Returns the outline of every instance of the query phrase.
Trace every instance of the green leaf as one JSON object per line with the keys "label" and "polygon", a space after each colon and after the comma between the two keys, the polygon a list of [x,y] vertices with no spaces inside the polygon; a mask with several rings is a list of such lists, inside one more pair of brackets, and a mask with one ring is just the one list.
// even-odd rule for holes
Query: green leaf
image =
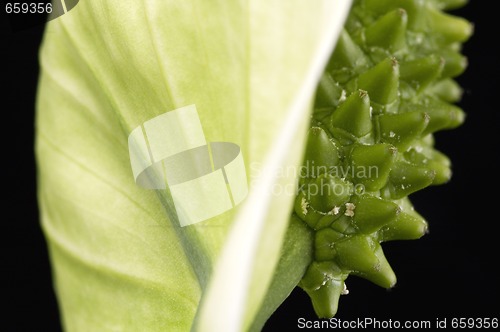
{"label": "green leaf", "polygon": [[[295,194],[295,176],[279,176],[279,170],[298,168],[302,157],[314,90],[343,24],[351,1],[218,1],[123,1],[116,3],[95,0],[82,2],[70,12],[48,23],[40,56],[42,68],[37,105],[36,140],[42,225],[48,241],[63,324],[67,331],[95,331],[116,330],[139,331],[234,331],[261,328],[269,316],[299,281],[309,263],[310,233],[290,230],[287,239],[305,250],[281,251]],[[191,104],[196,105],[207,142],[231,142],[240,146],[250,184],[249,196],[239,207],[197,224],[181,228],[168,190],[145,190],[136,185],[131,170],[127,140],[132,130],[158,115]],[[288,189],[286,193],[278,194],[272,188]],[[188,124],[179,130],[187,134]]]}

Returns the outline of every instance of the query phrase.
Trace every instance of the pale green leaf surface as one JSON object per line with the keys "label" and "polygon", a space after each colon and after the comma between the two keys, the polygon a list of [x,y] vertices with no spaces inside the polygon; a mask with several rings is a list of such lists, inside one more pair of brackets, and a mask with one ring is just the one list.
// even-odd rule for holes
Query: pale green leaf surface
{"label": "pale green leaf surface", "polygon": [[[272,184],[293,185],[294,178],[277,178],[269,172],[284,166],[297,166],[302,155],[310,101],[317,81],[348,9],[349,1],[198,1],[131,1],[112,2],[83,0],[72,11],[48,23],[41,53],[42,70],[37,105],[37,157],[39,168],[39,197],[43,228],[48,240],[54,272],[55,284],[65,328],[69,331],[185,331],[191,329],[194,319],[199,330],[233,331],[262,325],[274,308],[286,297],[293,287],[278,290],[265,314],[257,315],[272,279],[288,220],[293,195],[269,195]],[[157,115],[190,104],[196,104],[207,141],[229,141],[241,146],[249,179],[253,164],[262,171],[239,213],[234,209],[204,222],[183,228],[179,227],[168,193],[141,189],[135,184],[130,167],[127,138],[134,128]],[[307,263],[303,262],[291,280],[295,280]],[[196,314],[204,288],[203,310]],[[224,321],[226,307],[236,311]],[[226,241],[233,220],[235,225]],[[222,250],[222,259],[215,265]]]}

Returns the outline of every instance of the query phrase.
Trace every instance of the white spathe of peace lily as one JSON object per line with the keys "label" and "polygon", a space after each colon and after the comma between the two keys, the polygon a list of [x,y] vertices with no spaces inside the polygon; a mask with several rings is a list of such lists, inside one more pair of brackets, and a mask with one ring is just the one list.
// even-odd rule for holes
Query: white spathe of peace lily
{"label": "white spathe of peace lily", "polygon": [[[122,1],[118,3],[89,0],[82,1],[73,10],[48,24],[41,52],[42,69],[37,106],[37,157],[39,168],[39,197],[43,229],[47,237],[64,327],[69,331],[184,331],[188,330],[213,331],[258,330],[299,281],[309,261],[310,244],[307,232],[300,232],[300,225],[291,225],[289,231],[294,244],[286,251],[281,250],[288,224],[294,192],[275,195],[271,187],[289,188],[296,179],[280,177],[278,170],[298,166],[302,157],[314,90],[349,10],[350,1],[259,0],[249,1]],[[157,115],[191,104],[196,105],[207,141],[227,141],[240,145],[251,184],[248,197],[239,207],[204,222],[185,227],[178,225],[171,200],[165,192],[142,189],[135,184],[130,167],[127,138],[133,129]],[[259,176],[252,179],[252,171],[258,164]]]}

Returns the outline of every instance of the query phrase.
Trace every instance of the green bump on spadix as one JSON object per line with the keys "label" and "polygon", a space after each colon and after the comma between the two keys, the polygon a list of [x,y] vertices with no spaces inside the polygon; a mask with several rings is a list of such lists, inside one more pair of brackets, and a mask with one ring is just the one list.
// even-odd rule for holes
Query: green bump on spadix
{"label": "green bump on spadix", "polygon": [[435,55],[430,55],[430,56],[403,63],[400,67],[400,73],[401,79],[405,81],[418,91],[422,91],[426,88],[438,78],[440,77],[444,67],[445,61],[444,59]]}
{"label": "green bump on spadix", "polygon": [[406,11],[408,18],[408,28],[419,31],[422,28],[425,11],[424,4],[425,1],[421,0],[365,0],[365,4],[367,11],[371,11],[377,15],[379,15],[398,9],[403,9]]}
{"label": "green bump on spadix", "polygon": [[334,316],[337,313],[339,296],[345,292],[345,286],[344,281],[348,274],[342,271],[336,263],[332,261],[327,261],[325,262],[313,262],[308,268],[302,280],[301,279],[300,285],[308,294],[311,298],[315,310],[319,318],[326,318]]}
{"label": "green bump on spadix", "polygon": [[426,167],[417,166],[401,162],[392,169],[389,177],[388,190],[388,196],[392,199],[399,199],[407,196],[412,193],[422,189],[432,184],[436,174],[435,171]]}
{"label": "green bump on spadix", "polygon": [[368,65],[369,60],[366,55],[359,46],[359,45],[355,43],[349,34],[344,30],[343,30],[339,37],[335,50],[328,65],[327,66],[327,70],[336,70],[344,68],[354,68],[358,66],[363,66]]}
{"label": "green bump on spadix", "polygon": [[[394,102],[398,96],[399,78],[399,66],[398,61],[394,58],[388,58],[378,64],[362,74],[360,76],[358,80],[358,88],[367,91],[371,100],[379,104],[384,105],[390,104]],[[381,82],[385,82],[382,85]]]}
{"label": "green bump on spadix", "polygon": [[453,80],[448,78],[449,79],[444,79],[437,82],[429,89],[429,92],[445,102],[451,103],[459,101],[461,99],[463,92],[462,88],[458,84],[458,83]]}
{"label": "green bump on spadix", "polygon": [[301,187],[294,206],[294,212],[314,232],[313,259],[299,286],[308,293],[318,317],[327,318],[336,315],[340,295],[345,293],[345,280],[352,273],[385,288],[394,287],[396,277],[385,256],[380,244],[385,241],[418,239],[428,231],[427,221],[413,209],[407,196],[428,186],[442,184],[451,179],[451,161],[434,147],[434,132],[456,128],[465,121],[465,113],[452,103],[460,99],[462,90],[453,78],[462,73],[467,65],[467,59],[460,53],[461,45],[472,34],[472,25],[464,19],[442,12],[443,9],[455,9],[464,4],[465,0],[355,0],[350,14],[318,87],[313,118],[304,161],[327,168],[323,171],[305,175],[300,181]]}
{"label": "green bump on spadix", "polygon": [[379,240],[382,241],[405,240],[409,240],[418,239],[426,233],[428,229],[428,225],[426,221],[421,216],[417,215],[412,215],[403,212],[398,215],[399,216],[379,230]]}
{"label": "green bump on spadix", "polygon": [[436,50],[436,54],[438,54],[444,59],[445,63],[442,73],[443,78],[451,77],[452,78],[461,75],[465,70],[467,66],[468,62],[466,57],[452,50],[448,49],[442,49],[440,50]]}
{"label": "green bump on spadix", "polygon": [[352,180],[354,183],[362,185],[367,191],[375,191],[380,189],[385,186],[386,183],[394,162],[397,156],[397,150],[393,145],[381,143],[382,144],[366,145],[355,145],[352,150],[349,157],[350,162],[350,166],[353,171],[354,178]]}
{"label": "green bump on spadix", "polygon": [[423,130],[423,135],[436,132],[442,130],[453,129],[459,126],[464,122],[465,118],[465,113],[459,108],[446,102],[434,101],[426,107],[430,120],[428,125],[424,131]]}
{"label": "green bump on spadix", "polygon": [[[381,246],[378,242],[374,242],[375,249],[373,253],[378,260],[378,264],[374,271],[362,272],[360,270],[359,275],[372,282],[384,288],[392,288],[396,283],[396,276],[392,268],[386,258],[384,254]],[[356,275],[356,270],[352,272]]]}
{"label": "green bump on spadix", "polygon": [[318,177],[308,185],[307,192],[308,192],[310,205],[316,210],[321,212],[328,213],[336,207],[344,205],[349,199],[353,191],[353,184],[335,175],[324,174]]}
{"label": "green bump on spadix", "polygon": [[355,212],[353,217],[354,223],[361,233],[370,234],[378,230],[383,226],[393,221],[401,211],[400,207],[395,203],[389,200],[382,199],[379,197],[368,195],[360,196],[354,205],[356,205]]}
{"label": "green bump on spadix", "polygon": [[316,92],[315,107],[319,108],[337,106],[341,98],[343,93],[343,89],[338,84],[332,77],[330,73],[325,72],[321,78]]}
{"label": "green bump on spadix", "polygon": [[336,260],[342,267],[351,271],[355,274],[363,277],[383,287],[388,288],[392,287],[396,283],[396,278],[391,268],[386,259],[378,242],[369,236],[356,235],[341,241],[335,244],[335,248],[337,252]]}
{"label": "green bump on spadix", "polygon": [[464,42],[466,40],[471,36],[473,31],[473,27],[471,23],[464,19],[451,15],[442,12],[436,9],[428,9],[428,19],[430,27],[438,36],[444,43]]}
{"label": "green bump on spadix", "polygon": [[449,159],[444,155],[438,151],[432,148],[428,148],[424,149],[419,146],[418,150],[424,150],[422,153],[417,151],[416,149],[412,149],[408,151],[404,154],[406,160],[410,162],[414,165],[425,167],[435,172],[435,176],[432,184],[434,185],[443,184],[449,181],[452,175],[451,168],[451,164]]}
{"label": "green bump on spadix", "polygon": [[335,243],[345,237],[343,234],[330,228],[326,228],[316,232],[315,241],[315,257],[317,261],[324,261],[333,260],[336,255]]}
{"label": "green bump on spadix", "polygon": [[308,131],[308,136],[305,156],[304,159],[304,166],[302,170],[309,174],[302,174],[302,176],[311,177],[315,177],[328,172],[329,169],[339,163],[339,153],[337,147],[327,134],[324,129],[317,127],[313,127]]}
{"label": "green bump on spadix", "polygon": [[433,2],[436,6],[436,8],[444,10],[451,10],[459,8],[463,6],[467,3],[468,0],[433,0]]}
{"label": "green bump on spadix", "polygon": [[378,134],[379,140],[382,142],[391,144],[398,148],[398,150],[405,151],[412,143],[415,139],[419,138],[429,123],[430,119],[429,115],[427,113],[419,112],[407,112],[409,113],[393,114],[386,114],[378,116],[377,120],[379,133]]}
{"label": "green bump on spadix", "polygon": [[368,46],[377,46],[388,50],[391,52],[395,52],[405,47],[405,37],[407,21],[407,15],[405,10],[401,9],[396,9],[377,20],[377,21],[366,29],[365,34],[365,41]]}
{"label": "green bump on spadix", "polygon": [[330,119],[330,127],[333,133],[336,127],[342,129],[357,137],[361,137],[369,133],[372,129],[372,123],[370,107],[370,99],[366,91],[360,90],[353,93],[347,98],[345,102],[340,105],[333,113]]}

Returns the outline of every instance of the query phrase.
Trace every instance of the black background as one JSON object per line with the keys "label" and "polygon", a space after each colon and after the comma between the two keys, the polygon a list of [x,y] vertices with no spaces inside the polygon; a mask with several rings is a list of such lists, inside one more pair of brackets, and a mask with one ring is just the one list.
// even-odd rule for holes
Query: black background
{"label": "black background", "polygon": [[[500,317],[499,277],[497,273],[499,256],[497,228],[500,221],[498,214],[499,157],[498,136],[500,129],[500,110],[497,103],[499,91],[499,50],[494,46],[497,39],[498,23],[493,10],[488,10],[484,2],[472,1],[469,5],[455,13],[467,18],[475,24],[475,34],[463,49],[469,60],[469,69],[458,80],[466,91],[460,105],[468,114],[466,122],[460,129],[436,134],[437,147],[448,155],[453,162],[454,175],[451,182],[443,186],[428,188],[411,196],[415,207],[429,222],[431,232],[418,241],[404,241],[383,244],[386,255],[398,277],[397,286],[388,291],[359,278],[350,277],[347,282],[351,294],[342,297],[337,318],[347,320],[369,317],[378,319],[407,320],[431,320],[456,317]],[[50,267],[46,244],[39,224],[36,195],[36,171],[33,151],[34,131],[34,104],[38,72],[38,50],[43,30],[43,25],[16,32],[10,31],[6,22],[2,19],[0,29],[1,82],[2,146],[2,220],[4,225],[0,242],[2,262],[0,266],[3,308],[0,323],[1,331],[60,331],[57,303],[52,285]],[[297,318],[316,319],[309,300],[302,290],[296,289],[266,324],[265,332],[284,328],[291,330],[297,329]]]}

